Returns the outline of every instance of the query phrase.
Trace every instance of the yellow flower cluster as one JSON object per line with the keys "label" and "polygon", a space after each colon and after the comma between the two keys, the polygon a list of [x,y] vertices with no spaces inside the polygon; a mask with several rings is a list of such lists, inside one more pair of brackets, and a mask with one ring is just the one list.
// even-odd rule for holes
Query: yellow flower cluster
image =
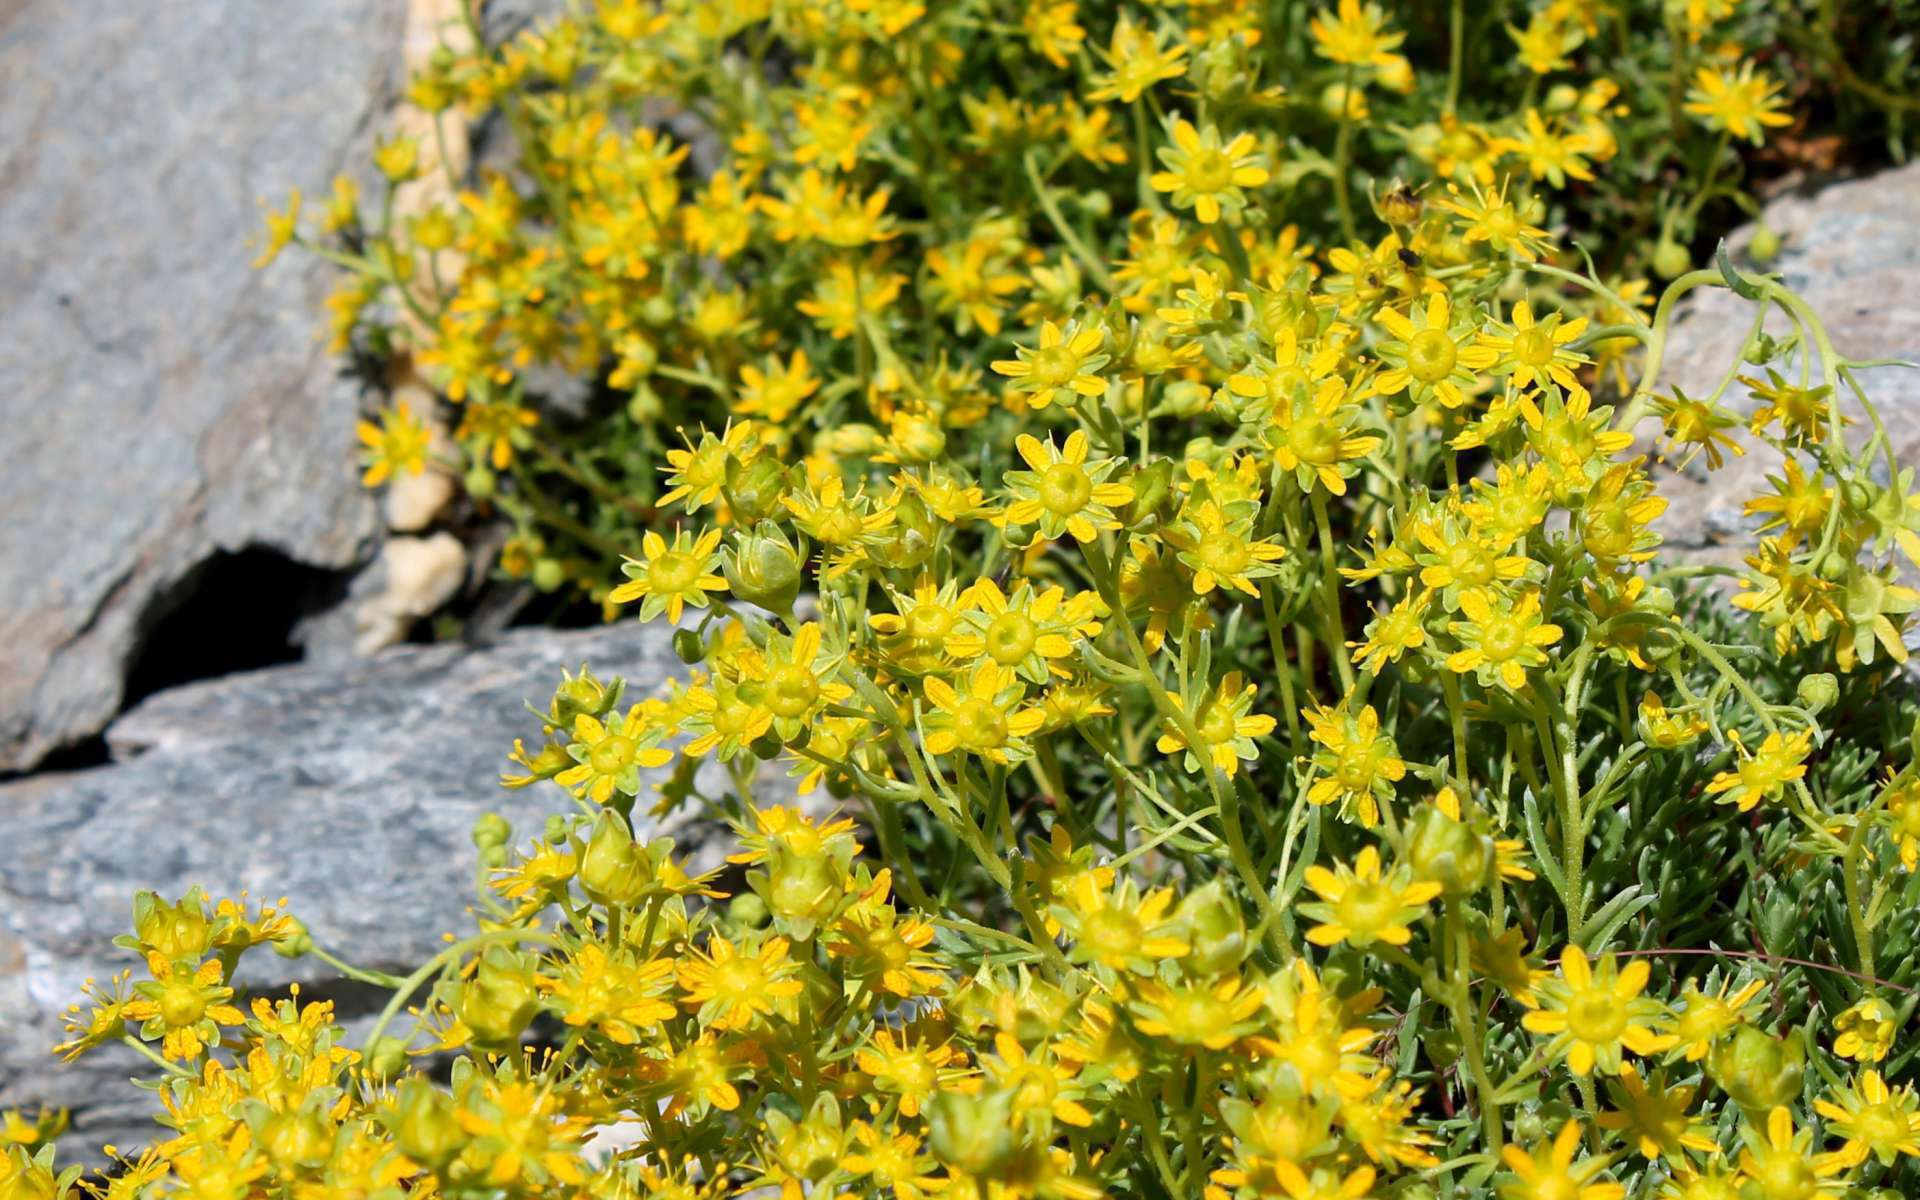
{"label": "yellow flower cluster", "polygon": [[[442,57],[411,91],[428,111],[500,111],[519,139],[524,175],[496,175],[402,230],[329,213],[355,278],[339,330],[403,342],[460,409],[468,492],[517,525],[504,567],[660,627],[690,670],[674,681],[566,676],[502,782],[550,788],[563,807],[531,841],[483,820],[477,927],[405,979],[349,966],[275,908],[143,897],[127,947],[146,965],[76,1007],[67,1054],[125,1043],[150,1060],[162,1127],[152,1147],[98,1179],[54,1170],[56,1119],[9,1121],[0,1197],[746,1197],[1640,1200],[1800,1200],[1920,1186],[1913,1041],[1920,773],[1887,732],[1911,715],[1886,682],[1920,597],[1898,582],[1899,556],[1920,557],[1920,495],[1885,443],[1853,363],[1790,288],[1732,265],[1677,271],[1650,316],[1641,244],[1610,246],[1605,271],[1568,266],[1569,199],[1609,184],[1605,164],[1680,159],[1705,175],[1648,215],[1666,243],[1689,235],[1733,153],[1785,115],[1770,84],[1707,37],[1737,27],[1730,4],[1667,4],[1656,52],[1599,75],[1590,64],[1644,43],[1638,9],[1540,3],[1468,43],[1469,5],[1424,16],[1358,0],[1328,6],[875,0],[604,1],[496,47]],[[1669,471],[1767,446],[1787,464],[1748,505],[1763,535],[1730,615],[1659,557]],[[1793,331],[1752,338],[1709,396],[1662,387],[1675,300],[1725,286]],[[392,997],[371,1031],[349,1039],[326,1003],[241,998],[234,967],[258,946],[314,955]],[[534,415],[524,380],[540,364],[602,383],[577,434]],[[738,848],[724,863],[647,836],[648,815],[686,808],[732,823]],[[424,415],[397,411],[364,431],[373,479],[426,464]],[[378,165],[398,185],[420,168],[411,146],[385,144]],[[269,252],[299,237],[297,207],[271,221]],[[761,771],[785,771],[797,801],[768,804]],[[1517,91],[1462,94],[1481,66]]]}

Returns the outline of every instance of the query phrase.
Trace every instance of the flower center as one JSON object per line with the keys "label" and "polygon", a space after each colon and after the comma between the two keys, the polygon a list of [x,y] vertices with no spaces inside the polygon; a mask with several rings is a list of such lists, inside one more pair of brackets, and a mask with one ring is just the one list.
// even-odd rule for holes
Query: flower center
{"label": "flower center", "polygon": [[971,699],[964,702],[953,715],[955,735],[963,745],[976,750],[995,749],[1004,745],[1007,738],[1007,719],[1000,707],[988,699]]}
{"label": "flower center", "polygon": [[906,627],[910,636],[921,642],[935,642],[944,638],[954,623],[954,617],[940,605],[923,604],[915,607],[908,616]]}
{"label": "flower center", "polygon": [[1038,632],[1034,622],[1022,613],[1010,611],[1000,615],[988,627],[985,638],[987,652],[996,662],[1004,666],[1012,666],[1024,660],[1033,649],[1037,641]]}
{"label": "flower center", "polygon": [[1236,576],[1247,567],[1250,559],[1250,552],[1243,540],[1227,532],[1220,532],[1204,537],[1197,548],[1197,557],[1210,570],[1219,575]]}
{"label": "flower center", "polygon": [[798,664],[788,664],[775,670],[769,680],[764,702],[777,716],[789,718],[800,717],[810,710],[819,694],[819,685],[809,667]]}
{"label": "flower center", "polygon": [[1202,149],[1189,158],[1186,173],[1188,187],[1195,192],[1210,193],[1222,191],[1231,186],[1233,170],[1232,162],[1220,150]]}
{"label": "flower center", "polygon": [[1534,369],[1543,369],[1549,366],[1553,360],[1555,347],[1551,336],[1541,328],[1535,327],[1517,333],[1513,340],[1513,354],[1516,360]]}
{"label": "flower center", "polygon": [[1453,370],[1457,360],[1457,346],[1444,330],[1430,329],[1417,333],[1408,345],[1407,360],[1409,373],[1418,381],[1431,384],[1446,378]]}
{"label": "flower center", "polygon": [[649,569],[649,582],[654,589],[661,592],[670,593],[685,591],[693,584],[699,572],[699,566],[687,555],[670,552],[654,560]]}
{"label": "flower center", "polygon": [[1316,417],[1302,417],[1293,422],[1288,435],[1289,446],[1302,461],[1317,466],[1325,466],[1338,462],[1341,439],[1340,431],[1329,423]]}
{"label": "flower center", "polygon": [[1069,516],[1080,512],[1091,499],[1093,486],[1085,471],[1078,464],[1058,463],[1049,467],[1042,473],[1038,490],[1039,498],[1044,506],[1057,515]]}
{"label": "flower center", "polygon": [[1066,385],[1077,373],[1078,359],[1065,344],[1039,348],[1034,352],[1031,362],[1031,375],[1035,382],[1054,387]]}
{"label": "flower center", "polygon": [[1580,1040],[1595,1044],[1609,1044],[1616,1040],[1627,1022],[1623,1006],[1611,992],[1598,989],[1589,989],[1573,997],[1567,1008],[1568,1029]]}
{"label": "flower center", "polygon": [[168,985],[161,993],[158,1006],[163,1020],[171,1028],[183,1028],[197,1023],[204,1015],[206,1004],[204,996],[198,987],[188,982],[175,982]]}
{"label": "flower center", "polygon": [[1521,648],[1523,641],[1520,630],[1514,622],[1501,618],[1495,618],[1486,624],[1482,638],[1481,649],[1488,658],[1495,661],[1504,661],[1515,656]]}
{"label": "flower center", "polygon": [[593,747],[589,757],[591,765],[595,772],[602,775],[618,774],[631,762],[635,744],[627,737],[615,735],[604,738]]}

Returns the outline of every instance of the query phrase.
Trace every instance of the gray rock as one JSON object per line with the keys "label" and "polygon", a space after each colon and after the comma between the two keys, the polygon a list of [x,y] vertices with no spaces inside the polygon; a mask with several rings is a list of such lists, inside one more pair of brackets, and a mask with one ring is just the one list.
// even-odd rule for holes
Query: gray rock
{"label": "gray rock", "polygon": [[[1824,324],[1838,352],[1847,358],[1920,360],[1920,305],[1913,301],[1913,281],[1920,262],[1920,162],[1870,177],[1834,185],[1808,195],[1787,195],[1767,205],[1763,218],[1783,239],[1781,255],[1765,268],[1808,302]],[[1767,489],[1766,476],[1781,474],[1781,456],[1749,436],[1739,437],[1748,453],[1709,475],[1666,472],[1660,486],[1672,503],[1659,525],[1669,551],[1679,557],[1738,566],[1756,543],[1755,520],[1742,513],[1744,499]],[[1657,390],[1668,395],[1676,384],[1692,397],[1710,395],[1738,356],[1752,323],[1754,307],[1722,287],[1696,291],[1681,302]],[[1862,372],[1861,383],[1887,426],[1894,457],[1903,467],[1920,466],[1920,370],[1890,365]],[[1726,405],[1744,416],[1755,407],[1746,387],[1735,381],[1725,396]],[[1739,253],[1753,237],[1753,225],[1729,239],[1744,270],[1758,270]],[[1848,431],[1855,449],[1863,446],[1872,426],[1862,418]],[[1774,312],[1765,327],[1777,335],[1788,333],[1790,323]],[[1798,358],[1772,365],[1790,380],[1798,380]],[[1742,365],[1739,374],[1765,379],[1763,369]],[[1885,476],[1884,457],[1876,451],[1875,478]],[[1857,417],[1858,403],[1848,394],[1842,402]]]}
{"label": "gray rock", "polygon": [[[629,623],[585,632],[515,631],[477,652],[459,646],[403,647],[367,661],[278,667],[162,692],[112,725],[108,742],[129,761],[62,775],[44,774],[0,786],[0,813],[6,813],[7,853],[0,856],[0,1106],[50,1104],[74,1109],[73,1150],[94,1153],[104,1141],[137,1146],[152,1132],[148,1099],[125,1084],[138,1060],[115,1046],[63,1067],[48,1052],[62,1036],[62,1012],[89,977],[105,981],[135,960],[109,942],[129,928],[132,894],[147,887],[173,898],[198,883],[217,896],[248,890],[257,900],[285,899],[319,944],[362,966],[404,973],[435,953],[445,932],[469,929],[476,859],[469,832],[479,814],[495,810],[513,823],[518,843],[538,835],[545,817],[571,804],[553,784],[509,791],[497,783],[516,736],[537,746],[540,726],[523,701],[543,707],[562,671],[590,664],[598,678],[627,677],[630,701],[652,693],[683,670],[662,627]],[[378,990],[350,983],[313,958],[293,962],[259,951],[243,963],[242,979],[262,987],[299,980],[352,1016],[385,1002]],[[653,830],[676,835],[697,864],[717,866],[724,843],[718,823],[681,812]],[[778,770],[763,771],[760,802],[793,795]],[[728,787],[724,770],[710,763],[697,778],[705,795],[721,795]]]}
{"label": "gray rock", "polygon": [[0,15],[0,397],[0,771],[26,769],[57,747],[95,734],[120,707],[125,666],[170,595],[217,551],[263,548],[316,568],[346,569],[368,556],[376,510],[357,486],[353,458],[356,393],[319,337],[333,269],[294,252],[260,273],[250,267],[264,196],[280,205],[293,185],[319,203],[334,172],[358,167],[396,87],[405,6],[392,0],[187,0],[155,10],[106,0],[18,0]]}

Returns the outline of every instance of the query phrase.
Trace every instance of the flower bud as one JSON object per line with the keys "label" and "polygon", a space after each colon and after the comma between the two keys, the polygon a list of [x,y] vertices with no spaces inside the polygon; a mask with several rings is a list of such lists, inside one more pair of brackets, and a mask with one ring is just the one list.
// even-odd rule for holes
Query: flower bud
{"label": "flower bud", "polygon": [[726,924],[733,930],[743,932],[764,927],[771,916],[766,902],[756,893],[750,891],[741,893],[730,900],[726,910]]}
{"label": "flower bud", "polygon": [[684,663],[691,665],[699,663],[705,658],[705,644],[699,633],[695,629],[681,628],[674,632],[671,643],[677,657]]}
{"label": "flower bud", "polygon": [[934,461],[944,453],[947,445],[946,433],[938,421],[927,416],[903,414],[892,423],[890,442],[901,462],[909,464],[920,464]]}
{"label": "flower bud", "polygon": [[495,495],[497,488],[497,476],[485,466],[476,466],[466,473],[463,480],[463,487],[469,496],[476,500],[487,500]]}
{"label": "flower bud", "polygon": [[971,1095],[951,1090],[937,1091],[925,1109],[932,1149],[939,1159],[978,1178],[996,1178],[1013,1165],[1022,1150],[1016,1135],[1015,1104],[1016,1093],[1013,1089],[998,1088]]}
{"label": "flower bud", "polygon": [[1726,1040],[1714,1046],[1708,1057],[1709,1071],[1715,1082],[1748,1112],[1763,1113],[1792,1101],[1801,1091],[1806,1055],[1803,1037],[1798,1029],[1778,1040],[1755,1027],[1743,1024]]}
{"label": "flower bud", "polygon": [[554,593],[565,584],[567,577],[564,564],[560,560],[549,557],[543,557],[535,561],[532,574],[532,582],[536,589],[543,593]]}
{"label": "flower bud", "polygon": [[1448,815],[1435,805],[1425,805],[1418,810],[1410,823],[1408,837],[1408,859],[1417,880],[1439,884],[1445,897],[1456,899],[1473,894],[1491,882],[1496,866],[1496,855],[1489,839]]}
{"label": "flower bud", "polygon": [[1185,929],[1190,951],[1184,962],[1201,975],[1212,975],[1237,965],[1247,952],[1247,930],[1241,906],[1227,893],[1220,879],[1214,879],[1187,894],[1176,911],[1175,918]]}
{"label": "flower bud", "polygon": [[512,827],[506,819],[497,813],[489,811],[475,820],[470,836],[475,847],[482,850],[504,847],[510,843],[512,838]]}
{"label": "flower bud", "polygon": [[375,1080],[383,1082],[398,1078],[405,1072],[408,1064],[407,1043],[405,1039],[393,1036],[383,1036],[366,1051],[364,1070]]}
{"label": "flower bud", "polygon": [[1656,245],[1651,262],[1655,271],[1661,278],[1672,279],[1685,273],[1692,266],[1692,259],[1686,248],[1670,238],[1664,238]]}
{"label": "flower bud", "polygon": [[764,521],[782,511],[782,499],[790,488],[786,470],[773,457],[762,457],[744,465],[738,457],[729,455],[726,464],[724,491],[729,508],[742,524],[755,521]]}
{"label": "flower bud", "polygon": [[472,1032],[475,1043],[486,1049],[504,1050],[515,1045],[535,1014],[537,995],[532,969],[520,956],[504,946],[492,946],[482,955],[474,976],[463,988],[457,1009],[460,1019]]}
{"label": "flower bud", "polygon": [[772,914],[777,920],[802,923],[818,922],[828,917],[839,900],[842,890],[842,875],[825,856],[800,856],[781,849],[772,862],[763,896]]}
{"label": "flower bud", "polygon": [[1171,458],[1162,457],[1157,459],[1147,468],[1136,473],[1132,478],[1134,496],[1128,511],[1129,525],[1138,527],[1154,515],[1162,515],[1170,494],[1174,464]]}
{"label": "flower bud", "polygon": [[1832,706],[1839,698],[1839,682],[1832,673],[1821,672],[1803,677],[1797,686],[1796,699],[1801,706],[1816,714]]}
{"label": "flower bud", "polygon": [[609,906],[631,906],[646,896],[653,883],[652,862],[641,847],[636,844],[623,817],[607,808],[599,813],[581,861],[578,876],[582,890],[596,903]]}
{"label": "flower bud", "polygon": [[750,533],[740,536],[735,544],[724,551],[722,557],[723,574],[733,594],[740,599],[778,615],[790,614],[801,583],[802,565],[794,546],[773,522],[761,521]]}
{"label": "flower bud", "polygon": [[456,1120],[454,1099],[426,1080],[415,1077],[406,1080],[401,1087],[387,1121],[396,1144],[407,1157],[431,1169],[443,1168],[461,1151],[466,1139]]}
{"label": "flower bud", "polygon": [[1781,239],[1778,233],[1763,221],[1755,230],[1747,246],[1747,254],[1755,264],[1765,266],[1777,257],[1781,248]]}
{"label": "flower bud", "polygon": [[289,915],[284,918],[291,928],[287,936],[272,944],[275,954],[287,959],[297,959],[311,952],[315,945],[306,926],[297,918]]}

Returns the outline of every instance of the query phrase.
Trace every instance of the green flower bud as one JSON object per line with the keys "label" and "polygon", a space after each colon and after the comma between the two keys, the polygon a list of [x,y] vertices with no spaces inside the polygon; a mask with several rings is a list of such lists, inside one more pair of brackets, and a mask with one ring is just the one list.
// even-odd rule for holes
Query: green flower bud
{"label": "green flower bud", "polygon": [[740,599],[779,615],[790,614],[801,584],[802,564],[794,547],[781,530],[771,522],[763,521],[749,533],[742,536],[722,553],[723,574],[733,594]]}
{"label": "green flower bud", "polygon": [[1802,1034],[1797,1030],[1778,1040],[1756,1027],[1741,1024],[1730,1038],[1714,1046],[1708,1057],[1709,1073],[1725,1092],[1750,1113],[1765,1113],[1777,1106],[1787,1104],[1800,1093],[1807,1057]]}
{"label": "green flower bud", "polygon": [[1187,894],[1175,912],[1175,918],[1185,929],[1190,951],[1184,963],[1203,975],[1210,975],[1226,970],[1239,963],[1247,952],[1247,930],[1241,905],[1230,896],[1219,879],[1214,879]]}
{"label": "green flower bud", "polygon": [[1172,459],[1163,457],[1155,460],[1147,469],[1137,472],[1132,478],[1134,497],[1128,511],[1130,525],[1140,525],[1152,516],[1161,515],[1170,495],[1174,464]]}
{"label": "green flower bud", "polygon": [[672,639],[672,646],[677,657],[684,663],[691,665],[699,663],[705,658],[705,644],[699,633],[690,627],[675,630]]}
{"label": "green flower bud", "polygon": [[531,578],[536,589],[543,593],[551,593],[556,591],[566,583],[567,577],[565,566],[560,560],[548,557],[543,557],[535,561]]}
{"label": "green flower bud", "polygon": [[374,1080],[384,1082],[393,1080],[404,1074],[408,1066],[407,1041],[402,1038],[384,1035],[366,1052],[365,1069]]}
{"label": "green flower bud", "polygon": [[915,464],[932,462],[944,454],[947,444],[947,435],[937,420],[922,416],[907,416],[896,420],[892,426],[890,443],[902,462]]}
{"label": "green flower bud", "polygon": [[1408,837],[1408,858],[1417,880],[1439,884],[1445,897],[1457,899],[1473,894],[1491,883],[1496,867],[1496,854],[1490,840],[1432,804],[1418,809],[1410,823]]}
{"label": "green flower bud", "polygon": [[728,904],[726,912],[726,923],[732,928],[739,931],[755,930],[764,927],[770,918],[770,912],[766,903],[758,894],[748,891],[733,897]]}
{"label": "green flower bud", "polygon": [[592,835],[581,858],[578,877],[583,891],[597,904],[630,906],[645,897],[653,883],[652,862],[631,835],[625,819],[615,812],[603,809],[596,819]]}
{"label": "green flower bud", "polygon": [[943,1162],[956,1166],[973,1176],[988,1179],[1003,1176],[1023,1152],[1016,1133],[1015,1106],[1016,1091],[1000,1087],[971,1095],[949,1090],[938,1091],[925,1109],[932,1150]]}
{"label": "green flower bud", "polygon": [[1839,682],[1832,673],[1823,672],[1802,677],[1797,687],[1796,697],[1799,704],[1810,712],[1818,713],[1832,706],[1839,698]]}
{"label": "green flower bud", "polygon": [[297,918],[289,915],[285,918],[293,931],[279,942],[271,943],[276,954],[287,959],[297,959],[311,952],[314,948],[314,943],[306,926]]}
{"label": "green flower bud", "polygon": [[468,495],[477,500],[486,500],[495,495],[497,488],[497,477],[492,471],[483,466],[476,466],[464,475],[463,486]]}
{"label": "green flower bud", "polygon": [[727,460],[723,490],[730,508],[742,523],[768,520],[783,511],[782,500],[789,490],[789,479],[783,466],[771,457],[762,457],[744,465],[737,457],[730,455]]}
{"label": "green flower bud", "polygon": [[509,822],[497,813],[487,812],[475,820],[470,836],[475,847],[482,850],[509,845],[512,838],[512,828]]}
{"label": "green flower bud", "polygon": [[1078,198],[1081,209],[1089,215],[1098,218],[1105,218],[1112,214],[1113,202],[1111,197],[1105,190],[1093,189],[1081,194]]}
{"label": "green flower bud", "polygon": [[449,1163],[464,1147],[466,1138],[456,1119],[454,1099],[424,1079],[415,1077],[404,1081],[386,1121],[398,1147],[407,1157],[432,1169],[439,1169]]}
{"label": "green flower bud", "polygon": [[664,403],[649,382],[642,380],[635,388],[627,404],[627,414],[630,420],[637,425],[645,426],[657,422],[664,414]]}
{"label": "green flower bud", "polygon": [[537,1010],[537,992],[532,968],[521,956],[505,946],[492,946],[483,953],[474,976],[462,989],[457,1009],[460,1019],[472,1032],[475,1043],[485,1049],[506,1050],[516,1045]]}
{"label": "green flower bud", "polygon": [[842,893],[842,874],[829,859],[820,856],[802,857],[783,850],[777,854],[767,875],[767,885],[762,895],[774,917],[781,921],[806,923],[817,922],[830,916]]}
{"label": "green flower bud", "polygon": [[1656,245],[1651,262],[1655,271],[1661,278],[1672,279],[1683,274],[1692,267],[1692,258],[1686,248],[1670,238],[1664,238]]}
{"label": "green flower bud", "polygon": [[1753,262],[1763,266],[1773,261],[1779,254],[1781,247],[1781,239],[1778,233],[1763,221],[1758,225],[1747,246],[1747,254]]}

